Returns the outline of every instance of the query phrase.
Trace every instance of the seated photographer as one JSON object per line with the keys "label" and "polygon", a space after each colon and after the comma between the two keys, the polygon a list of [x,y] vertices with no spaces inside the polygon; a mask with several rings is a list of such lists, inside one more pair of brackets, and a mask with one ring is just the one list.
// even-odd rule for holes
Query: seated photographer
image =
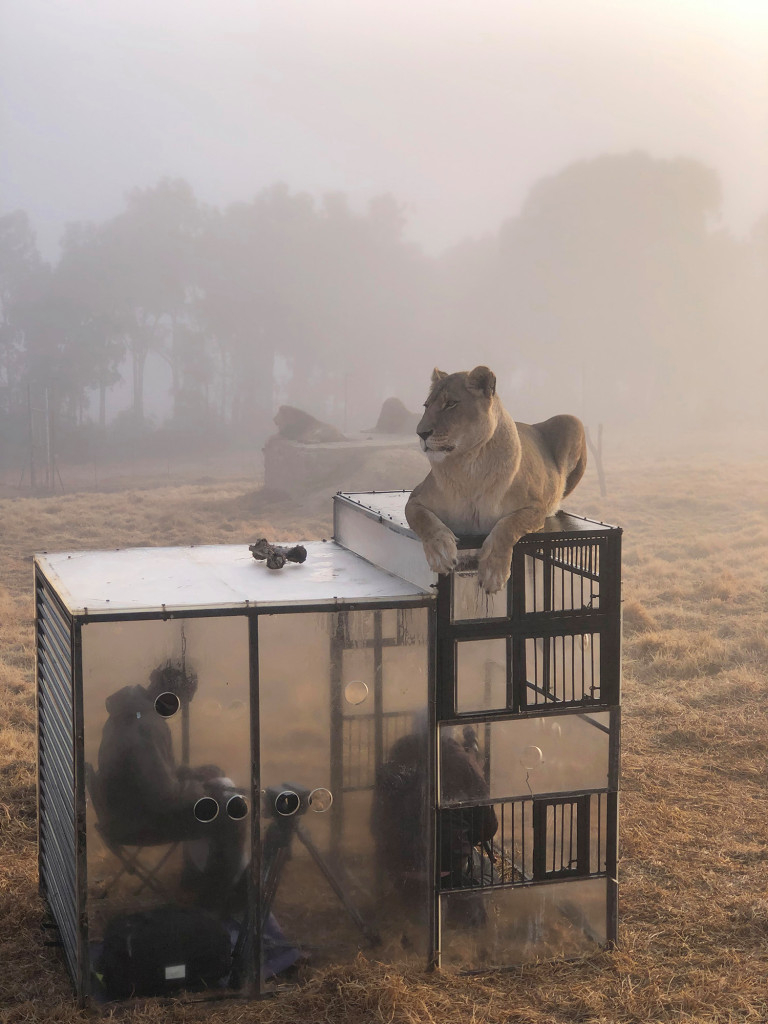
{"label": "seated photographer", "polygon": [[428,861],[426,822],[426,781],[427,777],[426,744],[422,735],[413,732],[398,739],[390,748],[388,760],[377,770],[371,815],[371,829],[375,842],[379,863],[391,880],[401,887],[408,889],[421,884]]}
{"label": "seated photographer", "polygon": [[[391,746],[388,759],[377,772],[372,812],[371,826],[383,868],[398,884],[406,886],[428,867],[426,832],[427,797],[426,792],[426,745],[424,736],[413,733],[400,738]],[[439,830],[440,882],[442,888],[465,888],[474,884],[476,866],[473,862],[475,847],[492,840],[499,826],[493,806],[486,805],[450,810],[443,819]],[[443,792],[450,794],[452,800],[481,801],[488,799],[489,789],[482,772],[474,730],[467,725],[461,742],[447,735],[441,740],[441,775]]]}
{"label": "seated photographer", "polygon": [[[479,884],[478,866],[481,871],[484,860],[475,849],[483,844],[488,848],[498,828],[498,821],[494,808],[487,803],[478,806],[452,809],[444,815],[440,829],[440,844],[441,888],[466,888]],[[474,729],[467,725],[463,731],[463,743],[451,737],[444,737],[441,746],[441,784],[443,793],[449,794],[452,801],[483,801],[489,798],[489,788],[484,777]]]}
{"label": "seated photographer", "polygon": [[[225,811],[229,799],[240,794],[218,765],[185,766],[176,764],[170,727],[155,703],[162,694],[175,695],[181,701],[191,701],[197,689],[197,676],[169,661],[152,671],[148,686],[128,685],[106,699],[109,716],[104,726],[98,755],[99,825],[110,840],[123,845],[155,845],[185,842],[185,866],[182,883],[200,905],[224,911],[239,902],[237,888],[245,883],[247,818],[233,818]],[[194,813],[197,802],[206,796],[216,801],[219,810],[211,820],[202,820]],[[217,809],[210,802],[208,808],[209,815]]]}

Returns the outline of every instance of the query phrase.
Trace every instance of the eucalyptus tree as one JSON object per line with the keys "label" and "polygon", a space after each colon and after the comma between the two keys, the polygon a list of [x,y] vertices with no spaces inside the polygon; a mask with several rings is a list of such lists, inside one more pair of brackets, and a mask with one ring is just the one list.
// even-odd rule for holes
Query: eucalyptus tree
{"label": "eucalyptus tree", "polygon": [[188,184],[183,181],[164,179],[152,188],[132,190],[126,198],[126,209],[116,217],[98,227],[92,239],[92,253],[99,259],[99,267],[94,269],[95,302],[120,328],[131,364],[133,414],[138,422],[144,420],[144,378],[147,356],[155,351],[169,363],[172,379],[171,392],[175,404],[181,389],[182,348],[196,321],[196,245],[201,232],[204,214]]}
{"label": "eucalyptus tree", "polygon": [[316,222],[315,206],[308,195],[292,195],[285,186],[275,186],[260,193],[249,203],[234,203],[222,211],[211,211],[201,241],[201,291],[199,306],[202,325],[217,346],[221,385],[219,407],[237,428],[263,436],[271,430],[275,359],[279,353],[288,359],[305,345],[303,339],[315,329],[312,323],[313,293],[319,269],[314,262]]}
{"label": "eucalyptus tree", "polygon": [[35,282],[43,266],[37,249],[35,237],[28,217],[23,211],[19,210],[0,216],[0,409],[8,416],[21,406],[26,368],[26,333],[25,314],[34,292]]}
{"label": "eucalyptus tree", "polygon": [[717,374],[712,372],[722,343],[715,309],[721,289],[725,238],[719,224],[721,189],[716,172],[693,159],[659,160],[638,152],[576,163],[534,185],[518,217],[504,225],[499,237],[505,319],[539,369],[541,385],[551,391],[554,403],[589,419],[661,416],[699,419],[706,416],[707,398],[717,389]]}

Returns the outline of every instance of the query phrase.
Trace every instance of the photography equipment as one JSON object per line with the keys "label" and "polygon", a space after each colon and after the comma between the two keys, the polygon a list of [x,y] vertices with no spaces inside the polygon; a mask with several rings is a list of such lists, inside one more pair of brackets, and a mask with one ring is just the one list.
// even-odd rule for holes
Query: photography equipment
{"label": "photography equipment", "polygon": [[249,547],[254,559],[262,561],[266,560],[267,567],[274,570],[281,569],[288,560],[300,564],[306,560],[307,556],[306,548],[300,544],[289,548],[271,544],[266,538],[262,538]]}
{"label": "photography equipment", "polygon": [[107,996],[112,1000],[137,996],[175,995],[179,990],[201,990],[218,987],[226,983],[233,966],[231,939],[225,924],[216,915],[200,908],[166,905],[143,911],[117,915],[110,920],[105,930],[101,964]]}
{"label": "photography equipment", "polygon": [[308,810],[311,791],[307,788],[287,783],[280,787],[268,787],[265,792],[265,800],[264,804],[265,812],[272,817],[281,818],[289,817],[298,814],[303,814]]}
{"label": "photography equipment", "polygon": [[300,821],[301,816],[312,806],[314,794],[326,794],[331,798],[320,801],[323,811],[330,807],[332,798],[328,790],[313,790],[285,782],[282,786],[267,788],[264,795],[264,813],[273,819],[267,829],[264,841],[263,854],[261,925],[263,931],[271,912],[283,868],[291,856],[291,843],[294,836],[302,843],[331,887],[350,918],[372,947],[380,944],[380,937],[377,931],[366,922],[353,902],[339,873],[330,866]]}

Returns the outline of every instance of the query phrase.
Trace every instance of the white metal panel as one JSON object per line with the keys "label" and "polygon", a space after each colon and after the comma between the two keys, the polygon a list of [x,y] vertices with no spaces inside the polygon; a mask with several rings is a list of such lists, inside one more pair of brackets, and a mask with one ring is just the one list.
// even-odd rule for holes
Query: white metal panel
{"label": "white metal panel", "polygon": [[243,605],[278,607],[360,601],[382,602],[424,596],[424,590],[379,568],[333,542],[306,542],[307,558],[304,564],[287,563],[281,570],[269,570],[264,562],[254,560],[247,545],[123,549],[94,552],[68,552],[35,556],[38,565],[67,608],[74,613],[117,613],[167,609],[222,608]]}
{"label": "white metal panel", "polygon": [[[424,555],[422,543],[408,527],[396,501],[382,502],[380,509],[372,509],[368,506],[355,503],[355,498],[378,499],[379,495],[364,495],[338,495],[334,502],[334,537],[338,543],[362,556],[375,564],[423,589],[429,589],[437,583],[437,575],[431,571]],[[395,496],[404,492],[389,492]],[[409,495],[405,491],[404,500]]]}
{"label": "white metal panel", "polygon": [[361,512],[380,519],[384,526],[416,539],[416,534],[409,528],[405,515],[405,506],[410,496],[411,492],[407,490],[395,491],[351,492],[340,493],[335,497],[345,504],[349,503],[358,507]]}

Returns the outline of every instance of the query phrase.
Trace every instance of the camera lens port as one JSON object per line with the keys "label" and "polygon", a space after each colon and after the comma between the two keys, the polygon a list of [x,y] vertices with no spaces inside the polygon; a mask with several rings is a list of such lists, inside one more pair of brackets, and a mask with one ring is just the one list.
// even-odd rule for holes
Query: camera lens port
{"label": "camera lens port", "polygon": [[301,803],[300,797],[293,790],[284,790],[278,794],[274,802],[275,812],[282,817],[288,817],[293,815],[299,810]]}
{"label": "camera lens port", "polygon": [[229,817],[234,820],[240,820],[246,817],[248,813],[248,803],[242,795],[237,794],[230,797],[226,805],[226,810]]}
{"label": "camera lens port", "polygon": [[211,822],[218,816],[219,810],[219,806],[217,801],[211,797],[205,796],[197,800],[193,807],[194,814],[198,821],[205,823]]}

